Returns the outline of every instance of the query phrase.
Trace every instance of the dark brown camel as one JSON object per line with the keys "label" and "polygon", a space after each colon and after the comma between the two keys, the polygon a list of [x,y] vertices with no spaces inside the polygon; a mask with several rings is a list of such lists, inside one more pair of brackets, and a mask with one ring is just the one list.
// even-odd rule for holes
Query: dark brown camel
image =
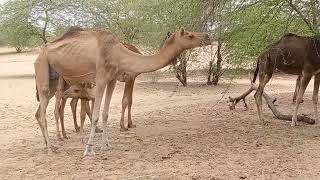
{"label": "dark brown camel", "polygon": [[259,75],[259,86],[254,96],[257,104],[259,119],[263,121],[262,110],[262,94],[265,86],[271,78],[275,68],[285,73],[290,74],[301,76],[300,84],[298,89],[297,98],[291,125],[295,126],[297,122],[297,115],[300,102],[301,103],[304,93],[309,82],[313,75],[315,76],[314,80],[313,101],[315,118],[318,119],[318,112],[317,107],[319,86],[320,80],[320,40],[313,37],[304,37],[290,33],[285,35],[277,42],[271,45],[265,52],[260,55],[258,59],[257,66],[254,76],[253,82],[255,82],[257,75]]}

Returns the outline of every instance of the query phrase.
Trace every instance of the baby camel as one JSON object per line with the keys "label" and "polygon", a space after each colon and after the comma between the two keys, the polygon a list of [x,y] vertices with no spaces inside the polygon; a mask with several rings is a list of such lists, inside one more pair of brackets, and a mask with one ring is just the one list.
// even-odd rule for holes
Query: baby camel
{"label": "baby camel", "polygon": [[320,40],[314,37],[304,37],[290,33],[285,35],[277,42],[271,45],[265,52],[260,55],[258,59],[257,66],[254,76],[253,82],[255,82],[257,76],[259,73],[259,85],[257,90],[254,96],[255,98],[258,110],[259,117],[263,122],[261,103],[262,105],[262,94],[265,86],[271,78],[273,73],[276,68],[283,72],[290,74],[301,76],[301,81],[299,77],[296,83],[300,83],[300,85],[296,87],[298,94],[291,124],[294,127],[297,123],[297,116],[299,105],[302,101],[303,96],[307,86],[312,76],[315,76],[314,80],[313,101],[314,111],[315,117],[318,121],[318,112],[317,108],[320,79]]}
{"label": "baby camel", "polygon": [[[89,101],[91,101],[93,107],[94,101],[94,94],[95,90],[93,86],[86,84],[76,84],[78,85],[73,85],[66,90],[63,94],[63,97],[64,99],[68,97],[70,98],[77,99],[81,99],[80,121],[80,134],[84,133],[83,132],[83,128],[86,115],[88,115],[89,118],[92,124],[92,111],[90,109]],[[75,108],[77,107],[72,107],[72,109]]]}
{"label": "baby camel", "polygon": [[97,125],[103,95],[106,88],[106,93],[105,104],[103,112],[103,118],[102,149],[110,145],[107,136],[107,124],[110,103],[117,77],[125,72],[140,73],[152,72],[168,65],[171,61],[185,50],[197,47],[211,44],[210,39],[207,33],[194,32],[190,32],[180,29],[168,38],[158,53],[154,55],[146,56],[130,51],[120,42],[118,38],[108,31],[96,30],[84,30],[77,28],[70,30],[60,38],[46,45],[41,51],[34,65],[35,67],[36,83],[39,94],[40,102],[40,116],[39,125],[45,139],[46,144],[48,148],[52,148],[49,139],[46,117],[46,111],[49,101],[49,97],[50,93],[49,88],[50,84],[49,77],[49,65],[61,76],[66,80],[69,85],[81,84],[81,82],[88,83],[92,83],[96,85],[95,99],[92,116],[92,124],[89,139],[86,145],[84,155],[94,155],[93,146],[93,141],[95,134],[95,129]]}

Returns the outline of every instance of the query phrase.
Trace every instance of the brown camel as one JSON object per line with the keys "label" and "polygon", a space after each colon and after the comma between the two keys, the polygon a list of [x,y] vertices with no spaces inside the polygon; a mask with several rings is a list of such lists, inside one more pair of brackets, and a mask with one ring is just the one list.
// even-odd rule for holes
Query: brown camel
{"label": "brown camel", "polygon": [[[91,122],[91,116],[89,102],[88,100],[94,100],[93,96],[90,99],[89,95],[93,95],[93,91],[91,91],[92,85],[87,86],[86,84],[78,85],[74,85],[70,87],[63,81],[63,82],[59,85],[63,87],[64,95],[62,96],[60,108],[59,113],[60,111],[61,128],[63,137],[67,138],[66,133],[64,127],[64,110],[67,98],[72,98],[70,104],[73,116],[75,129],[77,133],[78,132],[83,133],[83,125],[85,120],[86,114],[87,114]],[[131,73],[122,73],[121,76],[117,76],[117,80],[121,82],[125,82],[125,87],[122,100],[122,107],[120,123],[120,131],[126,131],[130,128],[134,128],[135,126],[132,122],[131,116],[132,98],[133,90],[135,79],[139,74]],[[76,109],[79,98],[81,101],[80,120],[81,124],[80,129],[77,123],[76,114]],[[141,52],[134,46],[130,44],[126,43],[122,43],[125,47],[134,52],[141,54]],[[128,128],[125,128],[124,123],[124,114],[128,106]],[[57,127],[58,136],[59,140],[61,138],[59,130],[59,127]],[[101,132],[101,130],[97,127],[95,132]],[[92,94],[88,94],[86,90],[90,92]],[[56,119],[56,123],[60,120]],[[67,91],[65,90],[69,87]]]}
{"label": "brown camel", "polygon": [[94,83],[96,86],[95,99],[92,116],[93,121],[88,142],[85,149],[84,155],[94,155],[93,146],[93,141],[95,134],[95,129],[99,118],[99,114],[103,95],[106,88],[106,93],[105,104],[103,112],[103,120],[102,148],[109,146],[107,135],[107,121],[110,102],[115,85],[117,77],[125,72],[140,73],[151,72],[164,67],[173,59],[185,50],[205,45],[211,44],[208,34],[197,32],[189,32],[181,29],[174,33],[170,38],[166,40],[164,44],[158,53],[154,55],[146,56],[130,51],[109,31],[95,30],[83,30],[76,28],[70,30],[60,38],[46,45],[42,50],[34,65],[35,69],[37,89],[39,93],[40,103],[40,125],[48,150],[50,151],[51,146],[47,129],[46,113],[46,109],[49,102],[49,97],[50,93],[49,88],[50,84],[49,65],[71,85],[82,83]]}
{"label": "brown camel", "polygon": [[[301,76],[300,85],[296,87],[298,94],[295,107],[291,125],[295,126],[297,122],[297,115],[300,102],[301,103],[304,93],[309,82],[313,75],[315,76],[314,80],[313,101],[315,118],[318,119],[318,112],[317,107],[320,78],[319,69],[320,71],[320,57],[319,53],[320,47],[320,41],[313,37],[303,37],[290,33],[285,35],[277,42],[271,45],[265,52],[260,55],[258,59],[257,66],[254,76],[253,82],[255,82],[257,76],[259,73],[259,86],[254,96],[257,104],[259,119],[263,121],[262,110],[261,103],[262,105],[262,94],[265,86],[272,76],[275,69],[279,69],[281,71],[285,73]],[[299,77],[297,81],[299,83]]]}

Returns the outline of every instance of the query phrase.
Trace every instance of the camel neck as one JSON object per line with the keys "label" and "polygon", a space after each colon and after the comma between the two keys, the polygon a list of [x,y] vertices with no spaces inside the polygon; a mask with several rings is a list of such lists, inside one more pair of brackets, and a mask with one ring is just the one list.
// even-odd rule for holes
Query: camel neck
{"label": "camel neck", "polygon": [[127,51],[127,56],[121,58],[119,66],[120,69],[127,72],[142,73],[151,72],[162,68],[166,66],[180,54],[183,50],[183,48],[176,47],[173,43],[171,43],[167,45],[165,44],[159,51],[159,52],[153,55],[148,56],[144,56],[136,53],[130,52],[129,54]]}

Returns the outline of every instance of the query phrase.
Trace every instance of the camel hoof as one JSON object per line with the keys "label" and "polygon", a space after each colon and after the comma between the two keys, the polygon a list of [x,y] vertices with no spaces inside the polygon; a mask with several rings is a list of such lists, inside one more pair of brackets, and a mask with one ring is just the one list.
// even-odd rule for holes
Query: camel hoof
{"label": "camel hoof", "polygon": [[68,139],[70,138],[65,134],[63,134],[63,138]]}
{"label": "camel hoof", "polygon": [[95,153],[93,149],[93,145],[86,145],[85,149],[84,156],[95,156]]}
{"label": "camel hoof", "polygon": [[297,122],[296,121],[292,121],[291,124],[292,128],[293,127],[297,125]]}
{"label": "camel hoof", "polygon": [[80,127],[78,126],[75,127],[76,133],[79,133],[80,131]]}
{"label": "camel hoof", "polygon": [[121,126],[120,131],[123,132],[128,131],[128,128],[122,127]]}
{"label": "camel hoof", "polygon": [[128,128],[136,128],[136,125],[132,124],[128,124]]}
{"label": "camel hoof", "polygon": [[104,131],[100,129],[101,128],[96,127],[95,132],[98,133],[102,133]]}

